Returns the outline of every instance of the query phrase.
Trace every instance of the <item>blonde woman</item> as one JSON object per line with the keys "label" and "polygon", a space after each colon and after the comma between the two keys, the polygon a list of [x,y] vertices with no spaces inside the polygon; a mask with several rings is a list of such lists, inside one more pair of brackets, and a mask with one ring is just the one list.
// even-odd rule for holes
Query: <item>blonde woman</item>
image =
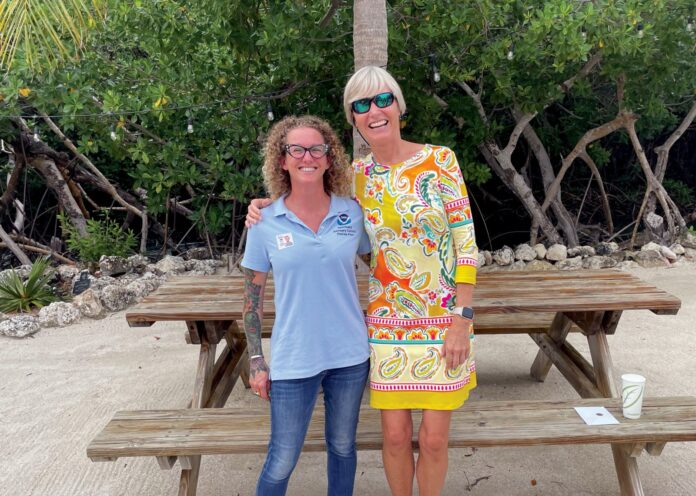
{"label": "blonde woman", "polygon": [[[369,302],[366,319],[371,350],[370,404],[382,411],[383,459],[387,479],[393,495],[411,495],[415,473],[421,496],[439,495],[444,485],[448,463],[448,440],[451,412],[462,405],[476,384],[475,370],[471,349],[473,334],[473,311],[471,304],[478,256],[468,195],[456,157],[450,148],[406,141],[401,136],[400,118],[407,108],[400,86],[388,72],[378,67],[364,67],[351,76],[344,91],[344,108],[347,121],[357,129],[370,146],[371,154],[354,162],[355,196],[363,208],[366,229],[373,246]],[[412,447],[413,426],[412,409],[423,409],[422,421],[418,431],[419,455],[416,462]]]}
{"label": "blonde woman", "polygon": [[[364,231],[362,212],[357,203],[347,197],[353,172],[342,146],[328,123],[314,116],[285,117],[270,130],[266,145],[263,173],[266,186],[273,202],[265,211],[264,219],[249,230],[242,266],[245,277],[244,325],[250,357],[250,382],[253,391],[271,404],[271,436],[266,460],[257,483],[257,495],[284,495],[292,472],[298,459],[319,391],[323,389],[328,459],[328,495],[347,496],[352,495],[356,468],[355,437],[361,400],[369,368],[369,353],[363,314],[359,304],[354,265],[356,254],[371,251]],[[271,339],[272,361],[268,366],[261,345],[262,305],[267,274],[272,268],[274,277],[276,318]]]}

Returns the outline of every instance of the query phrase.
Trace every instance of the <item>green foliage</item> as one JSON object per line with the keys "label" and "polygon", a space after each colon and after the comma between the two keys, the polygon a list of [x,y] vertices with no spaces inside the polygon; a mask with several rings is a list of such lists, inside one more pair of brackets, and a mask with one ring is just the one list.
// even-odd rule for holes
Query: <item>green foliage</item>
{"label": "green foliage", "polygon": [[[108,178],[128,190],[145,189],[148,212],[163,222],[168,199],[186,202],[198,230],[222,236],[241,212],[239,204],[262,194],[261,145],[270,125],[266,116],[269,102],[277,119],[288,114],[314,113],[329,120],[350,147],[352,133],[342,114],[342,89],[353,67],[352,2],[344,2],[327,18],[334,1],[276,2],[268,0],[138,0],[131,2],[109,2],[108,23],[85,43],[84,57],[56,71],[38,74],[20,63],[0,83],[0,115],[33,115],[37,109],[58,117],[55,121]],[[514,123],[513,110],[539,112],[532,123],[555,167],[585,132],[617,116],[616,84],[620,74],[625,80],[623,107],[640,115],[637,128],[642,140],[662,136],[682,118],[694,99],[696,33],[685,30],[688,16],[696,17],[694,0],[599,0],[587,3],[562,0],[430,0],[389,0],[389,68],[403,87],[409,110],[403,137],[453,147],[469,185],[484,185],[493,174],[478,149],[486,139],[505,147]],[[616,162],[627,169],[630,161],[616,155],[626,137],[618,132],[587,150],[603,171]],[[587,77],[579,77],[569,92],[560,91],[562,82],[575,78],[588,59],[601,55],[601,61]],[[479,94],[489,122],[484,123],[471,97],[461,89],[464,81]],[[38,128],[42,138],[63,152],[64,146],[39,121]],[[428,57],[433,53],[443,80],[433,83]],[[10,142],[13,129],[0,119],[0,137]],[[633,175],[629,189],[643,190],[640,177]],[[194,132],[186,131],[190,119]]]}
{"label": "green foliage", "polygon": [[665,188],[672,198],[679,204],[687,206],[692,205],[694,200],[694,192],[688,185],[681,181],[667,178],[669,179],[664,179],[663,184]]}
{"label": "green foliage", "polygon": [[115,220],[107,218],[103,220],[87,219],[87,236],[81,236],[73,225],[67,219],[63,214],[59,218],[68,249],[75,251],[82,262],[98,262],[102,255],[126,257],[131,254],[136,244],[135,236],[131,230],[123,231]]}
{"label": "green foliage", "polygon": [[15,312],[27,312],[35,308],[40,308],[58,300],[48,283],[53,274],[49,266],[48,258],[42,257],[35,261],[25,282],[15,270],[10,271],[0,279],[0,312],[10,313]]}

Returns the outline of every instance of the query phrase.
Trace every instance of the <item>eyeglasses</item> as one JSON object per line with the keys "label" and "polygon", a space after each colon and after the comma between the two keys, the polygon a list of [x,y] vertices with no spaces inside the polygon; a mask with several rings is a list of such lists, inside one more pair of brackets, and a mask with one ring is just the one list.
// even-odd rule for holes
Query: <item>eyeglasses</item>
{"label": "eyeglasses", "polygon": [[386,108],[393,104],[394,100],[394,94],[391,92],[384,92],[371,97],[361,99],[351,102],[351,108],[355,113],[360,114],[367,113],[370,109],[370,108],[373,101],[378,108]]}
{"label": "eyeglasses", "polygon": [[310,147],[305,147],[301,145],[293,144],[287,144],[283,146],[283,150],[294,158],[299,159],[303,159],[306,153],[309,152],[311,157],[315,159],[319,159],[325,156],[328,152],[330,148],[328,144],[322,144],[314,145]]}

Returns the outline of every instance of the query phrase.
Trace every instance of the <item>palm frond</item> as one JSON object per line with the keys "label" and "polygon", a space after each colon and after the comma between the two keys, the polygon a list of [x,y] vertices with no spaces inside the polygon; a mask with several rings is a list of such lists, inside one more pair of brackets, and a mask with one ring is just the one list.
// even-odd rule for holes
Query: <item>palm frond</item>
{"label": "palm frond", "polygon": [[55,67],[60,61],[79,56],[84,47],[84,38],[87,31],[97,26],[98,22],[105,18],[107,0],[92,0],[88,2],[81,0],[0,0],[0,67],[8,71],[18,56],[22,56],[28,66],[35,70],[39,70],[45,67]]}

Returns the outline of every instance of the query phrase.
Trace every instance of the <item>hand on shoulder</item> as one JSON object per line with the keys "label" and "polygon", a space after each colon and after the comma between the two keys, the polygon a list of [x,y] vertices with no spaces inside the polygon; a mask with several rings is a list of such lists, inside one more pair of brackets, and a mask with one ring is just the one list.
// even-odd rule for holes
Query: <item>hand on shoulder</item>
{"label": "hand on shoulder", "polygon": [[273,201],[269,198],[265,198],[259,199],[252,199],[248,208],[247,213],[245,220],[245,226],[249,228],[254,225],[261,221],[262,217],[261,210],[262,209],[270,205]]}

